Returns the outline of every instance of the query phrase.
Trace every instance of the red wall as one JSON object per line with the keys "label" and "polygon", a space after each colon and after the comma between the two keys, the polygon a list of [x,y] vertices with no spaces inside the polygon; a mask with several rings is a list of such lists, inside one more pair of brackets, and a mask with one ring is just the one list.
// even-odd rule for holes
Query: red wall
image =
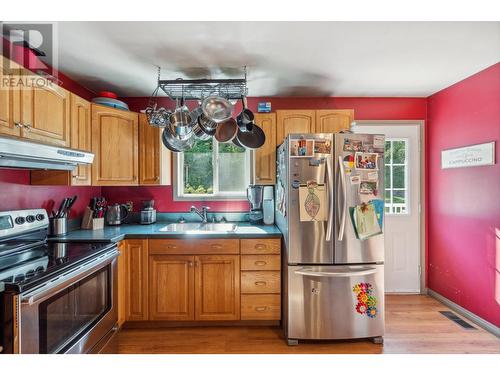
{"label": "red wall", "polygon": [[82,216],[84,210],[92,196],[99,196],[101,193],[101,187],[75,187],[53,186],[34,186],[30,185],[30,176],[29,171],[19,170],[0,169],[0,211],[17,209],[38,208],[45,208],[49,213],[54,207],[57,209],[63,198],[78,195],[78,198],[71,210],[70,217],[74,218]]}
{"label": "red wall", "polygon": [[[307,97],[283,97],[263,98],[249,97],[247,106],[256,113],[258,101],[271,101],[273,111],[284,109],[354,109],[356,119],[385,120],[406,120],[411,119],[426,120],[426,98],[343,98],[325,97],[321,98]],[[112,202],[123,202],[127,200],[132,200],[136,209],[142,207],[141,201],[145,199],[155,199],[155,205],[159,211],[186,212],[192,204],[201,206],[202,202],[174,202],[172,187],[168,187],[106,187],[102,188],[103,194]],[[214,211],[248,211],[248,203],[244,201],[224,201],[216,202],[205,202]],[[128,103],[131,110],[140,111],[147,106],[148,98],[140,97],[136,98],[120,98]],[[174,104],[169,98],[160,98],[158,104],[167,108],[172,108]],[[238,103],[235,109],[235,113],[239,112],[242,104]],[[188,103],[191,108],[195,103]]]}
{"label": "red wall", "polygon": [[[500,325],[500,220],[500,62],[493,66],[429,97],[428,102],[428,139],[427,143],[428,161],[428,221],[428,286],[432,289],[472,312],[496,325]],[[490,166],[441,170],[440,165],[441,151],[445,149],[487,142],[496,140],[496,165]]]}

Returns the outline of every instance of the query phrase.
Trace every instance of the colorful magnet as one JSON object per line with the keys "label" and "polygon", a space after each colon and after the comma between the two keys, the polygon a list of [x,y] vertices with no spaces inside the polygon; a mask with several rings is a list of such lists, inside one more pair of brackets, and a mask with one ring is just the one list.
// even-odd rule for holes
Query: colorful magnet
{"label": "colorful magnet", "polygon": [[356,295],[358,301],[355,307],[356,312],[362,315],[366,315],[371,318],[375,318],[377,315],[377,309],[376,307],[377,303],[377,299],[372,294],[373,291],[371,283],[358,283],[353,286],[352,290]]}

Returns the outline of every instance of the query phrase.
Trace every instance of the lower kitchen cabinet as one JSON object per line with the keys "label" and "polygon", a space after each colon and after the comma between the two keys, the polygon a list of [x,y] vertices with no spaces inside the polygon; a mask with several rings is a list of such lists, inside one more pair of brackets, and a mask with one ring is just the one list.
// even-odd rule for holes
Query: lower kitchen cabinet
{"label": "lower kitchen cabinet", "polygon": [[194,256],[170,255],[154,255],[149,257],[149,313],[150,320],[194,320],[194,281],[195,277],[194,272]]}
{"label": "lower kitchen cabinet", "polygon": [[121,328],[126,319],[126,281],[127,275],[126,262],[126,258],[125,241],[121,241],[118,245],[118,249],[120,253],[118,257],[118,266],[117,285],[118,293],[117,291],[118,309],[118,324]]}
{"label": "lower kitchen cabinet", "polygon": [[239,320],[240,316],[240,261],[238,255],[204,255],[195,257],[195,320]]}
{"label": "lower kitchen cabinet", "polygon": [[126,300],[125,313],[127,321],[137,321],[148,320],[148,240],[131,239],[124,241],[124,248],[126,268],[125,289],[125,298]]}

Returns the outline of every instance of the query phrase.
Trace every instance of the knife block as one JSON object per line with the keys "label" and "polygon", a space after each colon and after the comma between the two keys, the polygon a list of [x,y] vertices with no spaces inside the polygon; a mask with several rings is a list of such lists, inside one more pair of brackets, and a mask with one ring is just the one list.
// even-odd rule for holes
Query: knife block
{"label": "knife block", "polygon": [[81,228],[83,229],[96,230],[103,229],[104,225],[104,218],[93,218],[94,213],[95,212],[89,208],[91,207],[86,207],[82,221]]}

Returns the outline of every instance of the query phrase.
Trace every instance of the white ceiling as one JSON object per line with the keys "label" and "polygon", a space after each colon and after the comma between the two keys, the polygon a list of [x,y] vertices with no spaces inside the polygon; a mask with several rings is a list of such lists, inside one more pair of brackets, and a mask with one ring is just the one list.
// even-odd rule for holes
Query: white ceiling
{"label": "white ceiling", "polygon": [[242,66],[248,66],[249,96],[408,96],[425,97],[500,61],[500,22],[59,22],[58,27],[59,51],[59,69],[93,91],[108,89],[116,91],[120,96],[149,96],[156,86],[156,66],[161,66],[163,79],[188,78],[224,78],[242,76]]}

